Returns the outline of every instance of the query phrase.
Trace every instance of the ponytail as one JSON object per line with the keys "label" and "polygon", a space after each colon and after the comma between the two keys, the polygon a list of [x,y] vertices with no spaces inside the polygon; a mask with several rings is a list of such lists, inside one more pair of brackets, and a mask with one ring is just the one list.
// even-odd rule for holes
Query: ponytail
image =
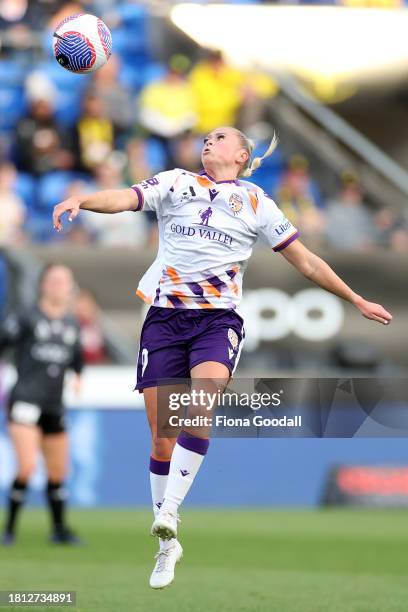
{"label": "ponytail", "polygon": [[271,155],[276,148],[278,144],[278,139],[274,131],[273,137],[268,148],[263,155],[259,157],[255,157],[252,161],[250,161],[251,155],[254,149],[254,142],[245,136],[242,132],[238,131],[239,135],[240,135],[243,147],[248,151],[249,157],[248,161],[246,165],[238,175],[246,178],[251,176],[254,171],[260,167],[262,163],[265,158]]}

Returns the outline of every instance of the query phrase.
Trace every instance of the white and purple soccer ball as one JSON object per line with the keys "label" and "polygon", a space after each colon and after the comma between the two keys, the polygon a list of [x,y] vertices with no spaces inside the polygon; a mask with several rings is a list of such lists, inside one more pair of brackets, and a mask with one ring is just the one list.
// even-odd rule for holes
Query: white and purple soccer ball
{"label": "white and purple soccer ball", "polygon": [[105,65],[112,53],[112,38],[110,30],[100,18],[90,14],[77,14],[66,18],[57,26],[53,36],[53,46],[55,58],[62,67],[72,72],[81,74],[93,72]]}

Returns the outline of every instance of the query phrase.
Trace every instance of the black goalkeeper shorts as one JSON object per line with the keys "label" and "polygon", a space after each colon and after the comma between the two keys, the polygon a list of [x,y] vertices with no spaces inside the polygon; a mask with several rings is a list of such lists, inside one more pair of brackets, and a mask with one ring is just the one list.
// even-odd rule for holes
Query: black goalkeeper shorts
{"label": "black goalkeeper shorts", "polygon": [[45,410],[37,404],[23,401],[14,398],[8,405],[8,422],[29,426],[35,426],[40,428],[43,434],[55,434],[65,432],[66,428],[64,409],[60,406]]}

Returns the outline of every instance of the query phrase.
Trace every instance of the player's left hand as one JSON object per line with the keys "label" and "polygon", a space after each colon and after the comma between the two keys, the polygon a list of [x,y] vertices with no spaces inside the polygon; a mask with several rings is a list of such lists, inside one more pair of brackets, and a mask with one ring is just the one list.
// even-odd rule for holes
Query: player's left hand
{"label": "player's left hand", "polygon": [[387,326],[392,320],[392,316],[384,307],[379,304],[373,303],[362,298],[355,304],[363,316],[367,318],[381,323]]}

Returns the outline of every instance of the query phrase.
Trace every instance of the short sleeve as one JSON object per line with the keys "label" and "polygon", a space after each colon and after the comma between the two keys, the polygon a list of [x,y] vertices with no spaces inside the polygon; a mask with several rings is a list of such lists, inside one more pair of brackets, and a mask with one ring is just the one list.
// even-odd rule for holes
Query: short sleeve
{"label": "short sleeve", "polygon": [[265,243],[275,251],[281,251],[292,242],[299,237],[299,232],[285,216],[273,200],[265,193],[259,190],[257,194],[258,198],[258,235]]}
{"label": "short sleeve", "polygon": [[138,204],[135,211],[152,211],[157,212],[159,209],[161,204],[168,194],[174,183],[178,175],[182,171],[178,170],[172,170],[159,173],[153,177],[145,180],[140,183],[133,185],[132,188],[136,193],[138,198]]}
{"label": "short sleeve", "polygon": [[16,344],[21,340],[24,334],[26,325],[24,315],[22,312],[9,314],[2,322],[0,325],[0,350]]}

